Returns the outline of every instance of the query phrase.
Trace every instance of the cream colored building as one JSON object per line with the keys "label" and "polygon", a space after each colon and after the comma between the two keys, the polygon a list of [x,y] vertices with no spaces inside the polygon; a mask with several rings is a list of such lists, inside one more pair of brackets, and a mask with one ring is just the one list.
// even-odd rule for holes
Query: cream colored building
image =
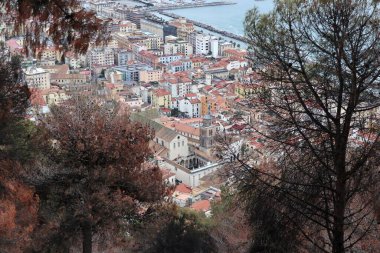
{"label": "cream colored building", "polygon": [[147,36],[143,42],[143,44],[145,44],[149,50],[156,49],[160,49],[160,48],[163,43],[163,38],[155,34],[151,33],[146,33],[145,35]]}
{"label": "cream colored building", "polygon": [[183,18],[179,18],[181,19],[176,19],[169,22],[169,25],[175,26],[177,29],[177,36],[182,39],[187,40],[188,36],[195,31],[195,29],[193,23],[189,22],[187,22],[187,20]]}
{"label": "cream colored building", "polygon": [[119,25],[119,31],[123,33],[131,33],[137,30],[137,28],[136,24],[135,24],[130,21],[124,20],[125,21],[121,21]]}
{"label": "cream colored building", "polygon": [[133,46],[134,45],[138,44],[146,46],[148,50],[156,49],[160,49],[162,44],[163,44],[163,39],[159,36],[152,33],[146,32],[136,31],[132,33],[115,33],[113,34],[113,38],[117,41],[120,48],[129,49],[127,50],[132,50]]}
{"label": "cream colored building", "polygon": [[219,43],[219,46],[218,55],[223,56],[225,56],[224,51],[227,49],[231,49],[235,48],[233,44],[230,42],[223,42]]}
{"label": "cream colored building", "polygon": [[49,89],[50,87],[50,73],[42,68],[38,68],[34,66],[30,67],[28,67],[24,72],[25,81],[27,82],[28,86],[33,87],[39,89]]}
{"label": "cream colored building", "polygon": [[91,66],[110,66],[114,65],[114,53],[112,49],[106,48],[102,49],[98,48],[95,48],[90,51],[89,52],[87,56],[87,63]]}
{"label": "cream colored building", "polygon": [[69,97],[64,90],[60,89],[57,87],[52,87],[52,88],[45,90],[42,93],[42,97],[46,104],[49,105],[58,104],[68,99],[69,99]]}
{"label": "cream colored building", "polygon": [[147,82],[145,83],[153,82],[157,82],[161,80],[162,75],[163,71],[161,70],[143,70],[139,72],[139,81],[142,82]]}
{"label": "cream colored building", "polygon": [[162,25],[145,19],[141,19],[140,22],[141,30],[144,31],[152,33],[157,35],[161,37],[162,39],[164,36],[163,27]]}
{"label": "cream colored building", "polygon": [[43,49],[44,50],[37,51],[37,54],[40,58],[40,60],[46,60],[48,59],[53,60],[60,60],[62,55],[62,53],[54,47],[50,46]]}
{"label": "cream colored building", "polygon": [[187,138],[168,128],[164,127],[163,127],[155,133],[155,137],[154,141],[161,146],[167,149],[166,158],[170,160],[175,160],[181,158],[185,158],[189,155],[189,151],[188,142]]}
{"label": "cream colored building", "polygon": [[165,55],[169,55],[182,54],[186,56],[189,56],[193,54],[193,47],[189,42],[182,40],[175,40],[177,41],[172,41],[165,43],[164,48],[164,53]]}
{"label": "cream colored building", "polygon": [[171,99],[172,97],[170,92],[164,89],[157,89],[152,92],[151,99],[151,103],[153,107],[159,107],[170,108],[171,104]]}
{"label": "cream colored building", "polygon": [[55,74],[51,74],[51,83],[62,84],[77,84],[77,83],[81,84],[86,83],[87,79],[86,75],[80,74],[64,74],[59,73]]}

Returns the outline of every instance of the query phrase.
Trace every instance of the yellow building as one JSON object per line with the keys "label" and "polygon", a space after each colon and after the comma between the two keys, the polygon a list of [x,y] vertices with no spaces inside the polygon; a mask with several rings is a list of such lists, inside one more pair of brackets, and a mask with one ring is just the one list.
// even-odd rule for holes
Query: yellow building
{"label": "yellow building", "polygon": [[203,116],[208,114],[210,110],[210,112],[211,114],[219,112],[219,113],[228,109],[227,101],[223,96],[219,95],[204,95],[200,97],[201,105],[201,115]]}
{"label": "yellow building", "polygon": [[157,89],[152,92],[151,101],[152,106],[155,107],[161,107],[170,108],[171,102],[171,93],[168,91],[164,89]]}
{"label": "yellow building", "polygon": [[142,82],[147,82],[145,83],[153,82],[157,82],[161,80],[162,75],[163,71],[161,70],[143,70],[139,72],[139,81]]}
{"label": "yellow building", "polygon": [[64,90],[63,90],[56,86],[52,86],[52,88],[42,91],[41,95],[45,103],[48,105],[58,104],[68,99],[69,99],[69,97]]}
{"label": "yellow building", "polygon": [[63,53],[59,51],[56,47],[52,46],[49,46],[42,49],[37,49],[37,54],[41,61],[42,60],[49,60],[47,59],[54,60],[60,60],[62,56]]}
{"label": "yellow building", "polygon": [[217,104],[216,99],[213,97],[209,95],[204,95],[200,97],[201,105],[201,114],[202,116],[207,114],[210,113],[212,114],[216,112]]}
{"label": "yellow building", "polygon": [[262,85],[256,84],[248,84],[238,83],[236,84],[235,85],[235,95],[239,96],[241,98],[247,98],[255,94],[258,94],[264,91],[264,87]]}

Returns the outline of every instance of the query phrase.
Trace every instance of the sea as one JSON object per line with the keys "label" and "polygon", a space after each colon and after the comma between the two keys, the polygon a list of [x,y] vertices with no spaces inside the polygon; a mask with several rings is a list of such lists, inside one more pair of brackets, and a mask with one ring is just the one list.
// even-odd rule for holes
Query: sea
{"label": "sea", "polygon": [[[244,21],[246,13],[253,8],[257,8],[260,13],[267,13],[274,9],[274,0],[226,0],[237,4],[231,5],[226,5],[206,7],[192,8],[170,10],[169,12],[182,16],[186,18],[210,25],[216,28],[234,33],[238,35],[244,35]],[[235,42],[243,48],[248,47],[245,43],[231,39],[209,31],[207,31],[201,28],[197,28],[197,30],[202,30],[203,32],[210,33],[216,36],[224,37],[226,40]],[[140,6],[143,4],[130,0],[117,0],[120,2],[132,6]],[[169,17],[161,15],[158,13],[153,13],[165,20],[172,20]],[[205,0],[209,2],[214,2],[219,0]],[[188,0],[187,2],[192,0]]]}
{"label": "sea", "polygon": [[260,13],[267,13],[274,9],[274,0],[233,0],[230,2],[234,2],[237,4],[230,5],[206,7],[183,9],[171,10],[172,13],[203,23],[210,25],[216,28],[234,33],[238,35],[244,35],[244,24],[243,24],[247,11],[255,7],[259,10]]}

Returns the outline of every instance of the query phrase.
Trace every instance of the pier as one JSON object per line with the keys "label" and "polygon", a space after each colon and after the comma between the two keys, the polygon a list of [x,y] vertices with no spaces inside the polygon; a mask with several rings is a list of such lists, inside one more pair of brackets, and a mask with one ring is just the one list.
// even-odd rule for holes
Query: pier
{"label": "pier", "polygon": [[[237,35],[233,33],[218,29],[212,26],[196,21],[186,18],[186,19],[194,24],[194,25],[210,31],[213,32],[220,34],[226,37],[232,38],[232,39],[246,43],[249,43],[249,41],[246,37],[238,35]],[[158,12],[162,15],[164,15],[175,19],[182,18],[182,16],[178,15],[164,11],[160,11]]]}
{"label": "pier", "polygon": [[181,9],[192,8],[206,7],[217,6],[228,5],[232,5],[236,4],[235,2],[219,1],[215,2],[211,2],[191,3],[187,3],[168,5],[158,5],[146,7],[145,10],[151,12],[169,10]]}

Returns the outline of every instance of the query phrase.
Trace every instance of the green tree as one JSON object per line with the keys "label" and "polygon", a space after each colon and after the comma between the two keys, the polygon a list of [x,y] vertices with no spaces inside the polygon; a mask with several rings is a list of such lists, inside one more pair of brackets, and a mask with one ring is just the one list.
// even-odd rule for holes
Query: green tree
{"label": "green tree", "polygon": [[215,243],[209,233],[210,225],[202,213],[197,213],[191,210],[181,209],[179,211],[160,232],[154,246],[147,252],[156,253],[188,253],[217,252]]}

